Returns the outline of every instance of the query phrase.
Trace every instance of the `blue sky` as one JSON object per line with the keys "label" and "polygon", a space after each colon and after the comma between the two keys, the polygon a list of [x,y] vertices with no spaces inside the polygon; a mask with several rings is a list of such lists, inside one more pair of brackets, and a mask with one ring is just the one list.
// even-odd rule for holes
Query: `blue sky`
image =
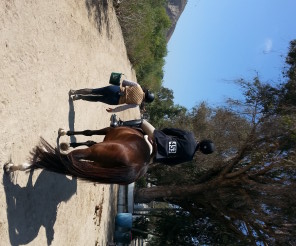
{"label": "blue sky", "polygon": [[285,59],[291,39],[296,39],[296,30],[295,26],[296,20],[296,0],[189,0],[177,24],[175,31],[168,44],[168,53],[165,66],[164,86],[174,90],[175,103],[190,109],[202,101],[206,101],[209,105],[216,106],[222,105],[228,97],[239,98],[241,94],[232,81],[239,78],[252,79],[257,73],[262,81],[272,83],[278,83],[281,78],[281,72],[285,64]]}

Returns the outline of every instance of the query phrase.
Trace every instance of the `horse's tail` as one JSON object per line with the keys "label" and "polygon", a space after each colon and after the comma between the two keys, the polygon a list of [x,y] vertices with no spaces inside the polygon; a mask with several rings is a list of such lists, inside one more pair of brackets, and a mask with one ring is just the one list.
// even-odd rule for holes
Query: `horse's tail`
{"label": "horse's tail", "polygon": [[148,166],[136,165],[123,165],[115,167],[108,167],[100,166],[99,163],[94,164],[92,161],[84,160],[78,160],[69,152],[68,158],[72,160],[71,165],[68,167],[70,171],[71,175],[75,176],[81,179],[89,181],[110,184],[119,184],[124,185],[129,184],[133,182],[137,179],[145,174],[147,170]]}
{"label": "horse's tail", "polygon": [[32,157],[31,162],[32,164],[31,169],[37,169],[39,168],[54,172],[63,174],[67,175],[71,174],[67,168],[70,164],[71,163],[66,154],[60,153],[59,150],[51,146],[47,141],[42,138],[40,140],[40,145],[35,147],[35,148],[31,153]]}

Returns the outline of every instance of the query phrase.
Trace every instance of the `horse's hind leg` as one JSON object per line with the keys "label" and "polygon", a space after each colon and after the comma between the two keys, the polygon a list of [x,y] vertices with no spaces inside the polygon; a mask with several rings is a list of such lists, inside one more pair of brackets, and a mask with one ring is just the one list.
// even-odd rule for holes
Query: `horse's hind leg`
{"label": "horse's hind leg", "polygon": [[63,136],[65,135],[69,136],[74,135],[82,135],[86,136],[99,135],[105,135],[112,129],[111,127],[107,127],[99,130],[92,130],[76,131],[66,131],[60,128],[58,132],[59,136]]}
{"label": "horse's hind leg", "polygon": [[64,151],[66,151],[70,148],[69,147],[75,148],[81,146],[86,146],[90,147],[98,142],[90,141],[91,140],[84,142],[78,142],[80,143],[74,142],[69,144],[67,143],[61,143],[60,145],[60,149]]}
{"label": "horse's hind leg", "polygon": [[74,148],[85,145],[86,146],[90,147],[98,142],[91,141],[89,140],[85,142],[74,143],[70,143],[70,147]]}

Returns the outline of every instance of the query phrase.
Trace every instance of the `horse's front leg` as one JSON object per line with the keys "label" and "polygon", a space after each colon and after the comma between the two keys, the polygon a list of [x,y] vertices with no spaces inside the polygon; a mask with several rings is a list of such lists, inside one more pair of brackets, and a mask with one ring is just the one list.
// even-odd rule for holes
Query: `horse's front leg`
{"label": "horse's front leg", "polygon": [[86,136],[99,135],[105,135],[113,128],[109,127],[104,128],[99,130],[92,130],[76,131],[65,131],[64,129],[60,128],[58,132],[59,136],[63,136],[65,135],[69,136],[74,135],[82,135]]}
{"label": "horse's front leg", "polygon": [[13,172],[18,170],[23,171],[24,171],[30,168],[32,164],[26,163],[21,164],[17,165],[13,163],[10,161],[6,163],[5,162],[3,169],[4,167],[4,171],[8,173]]}

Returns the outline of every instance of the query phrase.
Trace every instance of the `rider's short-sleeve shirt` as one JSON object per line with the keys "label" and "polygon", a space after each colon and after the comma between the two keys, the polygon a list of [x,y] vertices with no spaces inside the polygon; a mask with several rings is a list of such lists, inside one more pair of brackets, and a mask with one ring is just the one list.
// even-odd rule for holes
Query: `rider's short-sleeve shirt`
{"label": "rider's short-sleeve shirt", "polygon": [[197,148],[198,143],[195,139],[194,134],[191,132],[175,128],[165,128],[161,130],[154,130],[154,136],[156,143],[157,147],[157,151],[155,159],[156,162],[160,162],[169,165],[173,165],[192,160]]}

